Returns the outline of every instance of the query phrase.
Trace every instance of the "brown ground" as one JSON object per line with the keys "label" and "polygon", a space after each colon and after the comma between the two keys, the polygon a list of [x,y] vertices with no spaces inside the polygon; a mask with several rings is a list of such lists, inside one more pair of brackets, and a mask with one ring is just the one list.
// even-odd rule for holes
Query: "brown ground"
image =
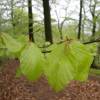
{"label": "brown ground", "polygon": [[62,91],[63,92],[56,93],[51,89],[47,82],[44,78],[40,78],[38,81],[33,83],[28,81],[24,78],[23,77],[19,78],[15,78],[15,71],[19,63],[17,60],[9,60],[2,66],[4,67],[3,69],[0,73],[0,100],[100,100],[100,78],[98,77],[93,76],[88,79],[90,80],[84,83],[74,82],[76,81],[71,82],[69,86]]}

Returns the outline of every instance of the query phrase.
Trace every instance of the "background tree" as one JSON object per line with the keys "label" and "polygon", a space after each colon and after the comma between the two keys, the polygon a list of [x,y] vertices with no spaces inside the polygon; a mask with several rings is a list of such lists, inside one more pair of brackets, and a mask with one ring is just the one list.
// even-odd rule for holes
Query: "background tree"
{"label": "background tree", "polygon": [[98,16],[100,15],[100,11],[98,14],[97,9],[96,11],[99,1],[97,0],[90,0],[90,6],[89,4],[90,10],[90,11],[92,18],[92,39],[94,37],[96,32],[97,22]]}
{"label": "background tree", "polygon": [[50,41],[48,42],[53,43],[52,33],[51,26],[51,18],[50,11],[49,0],[43,0],[43,4],[44,12],[44,19],[45,33],[45,37],[46,41]]}
{"label": "background tree", "polygon": [[82,14],[83,4],[83,0],[80,0],[80,8],[79,19],[79,23],[78,28],[79,26],[78,31],[78,39],[82,38],[81,37],[81,33],[82,23]]}
{"label": "background tree", "polygon": [[34,42],[33,31],[33,19],[32,6],[32,0],[28,0],[28,14],[29,18],[28,16],[29,20],[29,40],[33,42]]}

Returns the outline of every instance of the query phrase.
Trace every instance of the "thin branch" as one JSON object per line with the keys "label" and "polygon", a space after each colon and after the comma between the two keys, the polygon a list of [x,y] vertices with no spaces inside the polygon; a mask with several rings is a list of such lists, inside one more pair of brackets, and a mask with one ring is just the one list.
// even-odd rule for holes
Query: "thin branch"
{"label": "thin branch", "polygon": [[[97,42],[100,42],[100,38],[97,39],[92,41],[85,42],[82,44],[86,44],[84,45],[89,44]],[[56,43],[57,45],[58,43],[58,45],[63,43],[66,42],[70,43],[72,40],[73,39],[65,39],[67,40],[63,40],[61,41]],[[53,51],[51,50],[43,50],[40,52],[45,53],[51,53]],[[49,45],[45,45],[41,47],[38,48],[46,48],[50,46],[51,46],[51,44]]]}
{"label": "thin branch", "polygon": [[82,43],[84,44],[89,44],[97,42],[100,42],[100,38],[90,41]]}

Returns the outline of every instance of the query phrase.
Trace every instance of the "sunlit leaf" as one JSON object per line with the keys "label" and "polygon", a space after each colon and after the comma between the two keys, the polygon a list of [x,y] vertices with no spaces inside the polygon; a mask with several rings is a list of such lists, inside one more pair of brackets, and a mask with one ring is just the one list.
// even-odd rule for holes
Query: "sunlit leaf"
{"label": "sunlit leaf", "polygon": [[76,80],[85,81],[87,78],[90,66],[93,60],[93,56],[88,49],[84,45],[77,41],[72,41],[68,43],[64,43],[57,45],[55,44],[50,47],[51,48],[48,48],[52,50],[51,54],[48,54],[47,59],[48,63],[47,61],[47,64],[49,66],[44,68],[46,76],[47,76],[49,84],[57,91],[61,90],[72,80]]}
{"label": "sunlit leaf", "polygon": [[70,48],[71,47],[73,51],[75,56],[76,56],[76,60],[75,58],[76,62],[77,64],[78,62],[77,73],[74,79],[77,80],[81,81],[85,81],[88,77],[89,70],[91,65],[93,61],[93,55],[90,50],[91,49],[86,48],[88,47],[84,45],[79,42],[75,42],[75,41],[71,44]]}
{"label": "sunlit leaf", "polygon": [[22,74],[23,74],[30,80],[35,80],[40,76],[42,72],[42,68],[44,64],[44,58],[41,52],[38,47],[34,44],[33,43],[29,43],[26,47],[22,52],[20,58],[20,67]]}
{"label": "sunlit leaf", "polygon": [[89,49],[94,56],[97,54],[97,45],[98,47],[97,43],[92,43],[94,44],[88,44],[87,43],[86,48]]}
{"label": "sunlit leaf", "polygon": [[50,85],[57,91],[61,90],[62,89],[74,78],[75,74],[75,70],[76,68],[74,67],[77,67],[77,63],[76,65],[74,61],[74,57],[75,56],[71,55],[71,51],[69,50],[69,46],[68,48],[65,44],[56,45],[55,43],[55,45],[50,48],[54,48],[53,47],[55,48],[51,50],[53,51],[49,54],[48,53],[47,60],[47,65],[49,66],[45,66],[44,71],[45,69],[45,73],[48,79]]}
{"label": "sunlit leaf", "polygon": [[19,42],[14,39],[14,38],[7,34],[3,33],[2,32],[1,37],[2,41],[4,46],[5,46],[6,49],[7,47],[8,52],[12,54],[13,56],[15,54],[17,57],[24,46]]}

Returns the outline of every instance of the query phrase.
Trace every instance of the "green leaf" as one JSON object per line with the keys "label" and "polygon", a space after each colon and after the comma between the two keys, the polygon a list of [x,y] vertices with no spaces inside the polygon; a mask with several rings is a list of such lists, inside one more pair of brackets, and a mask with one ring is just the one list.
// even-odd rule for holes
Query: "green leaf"
{"label": "green leaf", "polygon": [[48,48],[53,51],[50,53],[52,54],[48,54],[47,57],[47,63],[48,67],[44,67],[44,71],[46,76],[47,76],[49,84],[57,91],[59,91],[63,89],[71,80],[74,80],[85,81],[87,78],[90,66],[93,60],[93,56],[90,51],[90,50],[87,49],[86,46],[77,41],[72,40],[72,41],[60,44],[59,45],[55,44]]}
{"label": "green leaf", "polygon": [[[71,57],[71,51],[70,53],[69,47],[64,44],[56,45],[55,43],[54,46],[53,44],[51,48],[52,50],[52,51],[49,55],[48,53],[47,59],[47,63],[48,67],[46,66],[45,65],[44,72],[45,70],[45,75],[47,76],[49,84],[57,91],[60,91],[61,90],[74,78],[75,74],[74,70],[76,66],[76,65],[75,63],[74,60],[74,56],[72,55]],[[75,64],[75,66],[74,64],[73,66],[74,63]]]}
{"label": "green leaf", "polygon": [[41,74],[43,70],[42,69],[44,65],[44,61],[45,61],[43,56],[40,50],[35,44],[31,43],[30,42],[22,52],[20,58],[20,69],[23,75],[24,75],[30,80],[35,80],[40,77]]}
{"label": "green leaf", "polygon": [[97,43],[92,43],[94,44],[88,44],[87,43],[86,48],[89,49],[94,56],[97,54],[97,45],[98,47]]}
{"label": "green leaf", "polygon": [[17,39],[15,39],[9,35],[4,33],[2,33],[0,38],[1,38],[2,41],[4,46],[5,46],[6,49],[7,47],[8,52],[13,55],[18,56],[19,56],[21,51],[23,48],[24,46],[19,42],[15,40]]}
{"label": "green leaf", "polygon": [[79,42],[75,41],[77,42],[74,41],[71,45],[72,46],[70,46],[73,51],[75,56],[76,56],[76,60],[75,58],[76,62],[77,64],[78,62],[77,73],[74,79],[76,80],[83,81],[87,80],[90,67],[93,61],[93,55],[90,50],[91,49],[86,48],[88,47],[84,45]]}

